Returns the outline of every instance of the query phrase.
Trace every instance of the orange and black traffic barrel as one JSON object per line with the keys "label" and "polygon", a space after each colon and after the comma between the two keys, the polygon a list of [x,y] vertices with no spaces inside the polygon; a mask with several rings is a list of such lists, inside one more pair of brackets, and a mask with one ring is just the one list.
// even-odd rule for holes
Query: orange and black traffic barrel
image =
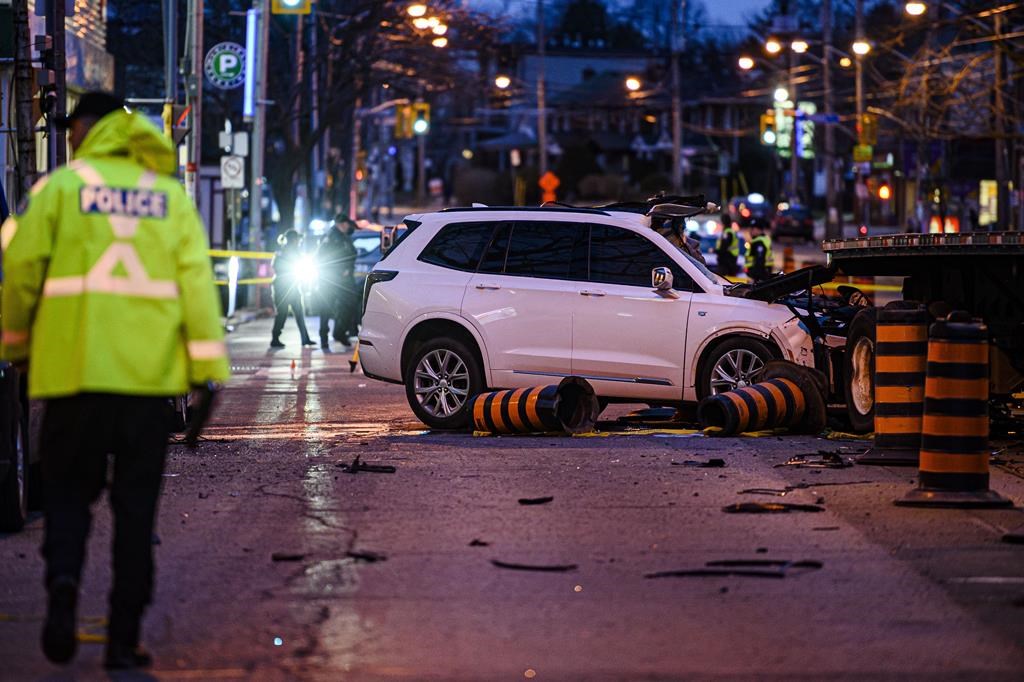
{"label": "orange and black traffic barrel", "polygon": [[971,319],[967,313],[956,312],[930,326],[919,466],[918,486],[896,502],[898,506],[993,507],[1012,506],[1012,501],[989,489],[988,406],[989,374],[989,344],[987,327],[981,320]]}
{"label": "orange and black traffic barrel", "polygon": [[928,345],[928,312],[921,304],[905,301],[893,301],[878,312],[876,328],[874,385],[874,442],[872,448],[855,459],[858,464],[917,466],[920,446]]}
{"label": "orange and black traffic barrel", "polygon": [[600,409],[594,390],[586,380],[578,377],[566,377],[558,385],[502,390],[480,394],[474,398],[470,407],[475,431],[502,434],[548,432],[564,432],[575,433],[592,430],[599,414]]}
{"label": "orange and black traffic barrel", "polygon": [[705,398],[699,405],[697,415],[702,428],[716,427],[713,435],[726,436],[769,428],[783,427],[815,433],[824,426],[824,399],[809,369],[786,362],[773,361],[766,364],[761,382]]}

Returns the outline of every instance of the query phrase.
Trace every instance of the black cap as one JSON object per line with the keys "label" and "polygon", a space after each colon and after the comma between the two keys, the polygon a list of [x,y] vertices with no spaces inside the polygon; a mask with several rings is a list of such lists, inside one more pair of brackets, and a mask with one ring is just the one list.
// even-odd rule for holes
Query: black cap
{"label": "black cap", "polygon": [[91,117],[99,119],[125,106],[122,99],[110,93],[97,91],[84,94],[79,100],[78,104],[69,115],[55,118],[57,125],[66,128],[75,120],[84,117]]}

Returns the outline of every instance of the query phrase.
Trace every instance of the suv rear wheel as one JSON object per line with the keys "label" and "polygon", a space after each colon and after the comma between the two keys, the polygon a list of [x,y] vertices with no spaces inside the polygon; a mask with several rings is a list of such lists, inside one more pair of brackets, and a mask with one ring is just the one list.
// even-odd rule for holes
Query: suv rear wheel
{"label": "suv rear wheel", "polygon": [[407,399],[413,411],[419,419],[432,428],[443,429],[461,429],[470,423],[469,404],[472,398],[485,389],[482,369],[475,353],[470,350],[463,341],[450,337],[441,337],[430,340],[415,351],[405,371],[405,383]]}
{"label": "suv rear wheel", "polygon": [[875,358],[875,334],[877,315],[877,308],[864,308],[856,314],[849,326],[845,348],[844,367],[844,378],[847,413],[851,426],[851,430],[856,433],[868,433],[874,429],[874,380]]}
{"label": "suv rear wheel", "polygon": [[696,391],[699,399],[740,388],[758,382],[767,362],[773,357],[767,345],[756,339],[745,337],[736,337],[727,340],[715,347],[705,358],[698,370]]}

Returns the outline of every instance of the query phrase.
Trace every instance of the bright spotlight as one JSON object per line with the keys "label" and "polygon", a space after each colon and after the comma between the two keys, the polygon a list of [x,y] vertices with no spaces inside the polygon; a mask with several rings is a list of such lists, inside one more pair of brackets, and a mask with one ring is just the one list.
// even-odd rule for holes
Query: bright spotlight
{"label": "bright spotlight", "polygon": [[920,16],[926,12],[928,6],[923,2],[912,2],[914,1],[905,3],[905,12],[912,16]]}
{"label": "bright spotlight", "polygon": [[751,57],[747,56],[741,56],[738,60],[738,65],[740,69],[748,71],[754,68],[755,62]]}
{"label": "bright spotlight", "polygon": [[641,81],[636,77],[630,76],[625,81],[625,85],[627,89],[634,92],[640,89],[641,85]]}
{"label": "bright spotlight", "polygon": [[511,85],[511,80],[508,76],[504,75],[497,75],[494,80],[495,86],[500,89],[506,89]]}
{"label": "bright spotlight", "polygon": [[765,49],[768,53],[773,54],[778,54],[782,49],[782,45],[777,39],[771,38],[766,41],[765,45]]}
{"label": "bright spotlight", "polygon": [[851,47],[852,51],[859,56],[863,56],[868,54],[871,50],[871,45],[865,39],[859,39],[853,43]]}

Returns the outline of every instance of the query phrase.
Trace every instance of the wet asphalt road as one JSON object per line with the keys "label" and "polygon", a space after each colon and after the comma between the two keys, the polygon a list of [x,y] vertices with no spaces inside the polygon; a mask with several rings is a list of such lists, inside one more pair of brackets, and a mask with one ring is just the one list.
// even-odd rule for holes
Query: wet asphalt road
{"label": "wet asphalt road", "polygon": [[[200,450],[171,447],[159,520],[157,594],[145,623],[144,638],[157,657],[153,678],[172,680],[408,680],[951,679],[1020,680],[1024,674],[1024,547],[1000,543],[1002,532],[1024,523],[1021,511],[924,511],[893,507],[891,501],[910,489],[914,471],[857,466],[838,470],[776,467],[792,455],[826,450],[855,455],[862,443],[805,437],[716,439],[652,436],[490,438],[425,432],[405,405],[403,389],[349,373],[348,355],[299,350],[292,320],[285,329],[286,350],[268,354],[269,320],[242,325],[230,338],[235,377]],[[61,670],[45,662],[37,646],[44,604],[39,553],[42,521],[38,518],[20,535],[0,537],[0,680],[107,679],[100,667],[111,525],[104,501],[98,507],[80,611],[81,652],[73,665]],[[784,578],[743,576],[644,577],[654,572],[702,568],[711,560],[820,561],[788,569]],[[992,487],[1024,504],[1024,453],[1007,453]],[[753,501],[819,504],[826,511],[764,515],[722,513],[723,505]],[[366,462],[396,466],[396,473],[345,473],[339,465],[358,455]],[[576,567],[564,572],[517,571],[495,566],[493,562]],[[726,468],[700,468],[684,462],[724,458]],[[783,496],[739,491],[800,486]],[[554,497],[547,505],[522,506],[518,498]]]}

